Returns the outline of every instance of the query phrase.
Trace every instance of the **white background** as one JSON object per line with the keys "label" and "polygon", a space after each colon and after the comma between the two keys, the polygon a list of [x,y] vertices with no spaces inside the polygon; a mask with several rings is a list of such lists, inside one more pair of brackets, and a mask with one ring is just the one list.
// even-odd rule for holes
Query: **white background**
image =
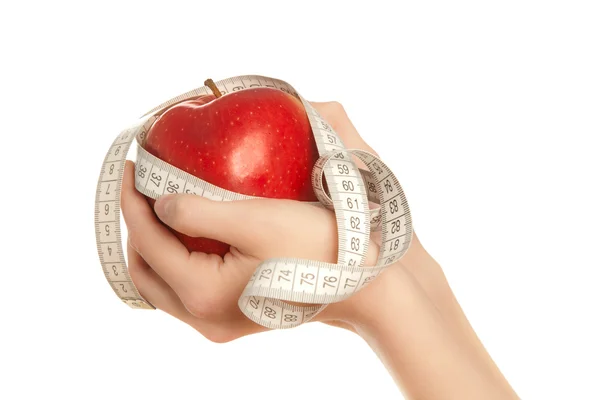
{"label": "white background", "polygon": [[600,399],[599,296],[599,241],[600,15],[596,1],[402,2],[342,2],[238,2],[216,1],[183,3],[83,2],[3,2],[0,8],[2,227],[0,350],[0,398],[122,399],[297,398],[400,398],[395,385],[370,348],[350,333],[317,324],[252,336],[224,345],[212,344],[190,328],[160,312],[133,311],[118,301],[104,280],[96,253],[93,228],[95,186],[105,152],[120,129],[160,102],[202,84],[204,80],[254,73],[284,79],[310,101],[340,100],[361,133],[398,175],[411,205],[415,227],[425,247],[441,263],[460,302],[489,351],[518,393],[525,399]]}

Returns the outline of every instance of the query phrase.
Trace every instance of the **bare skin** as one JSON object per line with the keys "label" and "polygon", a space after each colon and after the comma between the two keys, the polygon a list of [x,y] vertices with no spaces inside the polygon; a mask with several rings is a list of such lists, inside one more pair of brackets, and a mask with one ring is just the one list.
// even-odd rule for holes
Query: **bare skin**
{"label": "bare skin", "polygon": [[[160,222],[142,194],[134,188],[134,164],[128,161],[125,171],[122,196],[122,207],[129,234],[128,241],[129,269],[134,282],[144,297],[159,309],[183,321],[213,342],[224,342],[267,330],[244,317],[236,302],[260,260],[276,257],[294,257],[333,262],[337,260],[337,229],[333,212],[299,202],[267,199],[232,202],[216,202],[193,195],[171,195],[161,197],[155,204],[155,210],[161,221],[182,233],[221,240],[232,245],[231,251],[224,257],[188,251]],[[439,264],[429,255],[415,235],[410,249],[402,259],[390,267],[371,284],[346,301],[331,304],[313,320],[352,331],[364,339],[385,365],[407,399],[514,399],[518,398],[478,338],[457,301]],[[311,103],[341,137],[347,148],[358,148],[377,154],[362,139],[338,102]],[[369,248],[366,265],[374,265],[379,248],[372,239]],[[237,224],[243,215],[246,224]]]}

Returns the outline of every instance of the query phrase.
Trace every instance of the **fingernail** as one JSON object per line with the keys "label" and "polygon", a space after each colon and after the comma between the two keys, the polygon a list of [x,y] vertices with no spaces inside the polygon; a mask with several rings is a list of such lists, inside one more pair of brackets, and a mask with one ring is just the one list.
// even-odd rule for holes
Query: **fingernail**
{"label": "fingernail", "polygon": [[161,220],[166,221],[171,215],[174,209],[175,195],[164,195],[159,197],[155,203],[154,209],[157,215]]}

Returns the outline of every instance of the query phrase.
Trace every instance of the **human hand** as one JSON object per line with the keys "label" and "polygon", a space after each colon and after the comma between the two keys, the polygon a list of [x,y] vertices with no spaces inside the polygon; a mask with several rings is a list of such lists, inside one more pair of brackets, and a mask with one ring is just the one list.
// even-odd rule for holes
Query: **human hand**
{"label": "human hand", "polygon": [[[178,195],[170,218],[161,214],[166,198],[160,199],[154,207],[164,222],[175,230],[193,236],[211,237],[233,245],[231,252],[222,259],[218,256],[199,253],[189,253],[156,217],[146,200],[134,187],[132,164],[127,163],[124,178],[122,208],[129,231],[128,257],[132,279],[144,297],[154,305],[189,324],[213,341],[228,341],[263,329],[245,318],[237,306],[237,301],[246,283],[261,260],[276,257],[297,257],[329,262],[337,261],[337,230],[334,214],[327,210],[304,203],[290,201],[265,199],[240,202],[215,202],[195,196]],[[364,142],[348,118],[342,106],[338,102],[311,103],[338,133],[348,148],[358,148],[374,153],[373,149]],[[352,330],[353,316],[359,304],[355,299],[332,305],[313,319]],[[371,240],[366,265],[374,265],[380,247]],[[194,267],[181,266],[186,263]]]}
{"label": "human hand", "polygon": [[[337,258],[337,228],[334,214],[329,210],[306,203],[284,200],[262,199],[227,202],[212,201],[195,195],[172,195],[160,197],[154,207],[161,221],[175,230],[191,236],[207,237],[231,244],[231,251],[223,257],[196,252],[190,253],[153,213],[144,196],[134,188],[133,164],[128,162],[125,168],[122,195],[122,207],[129,234],[128,247],[129,269],[133,280],[143,296],[155,306],[189,324],[211,340],[221,342],[264,330],[243,316],[237,305],[237,300],[260,261],[276,257],[305,258],[334,263]],[[318,315],[316,320],[329,321],[336,325],[335,320],[348,315],[349,311],[340,305]],[[376,261],[378,246],[371,242],[366,262],[372,264]]]}
{"label": "human hand", "polygon": [[[262,260],[275,257],[293,257],[335,262],[337,258],[337,229],[334,214],[328,210],[305,203],[285,200],[261,199],[230,202],[217,202],[193,195],[171,195],[161,197],[154,206],[158,219],[144,196],[135,189],[133,163],[126,162],[121,202],[129,233],[128,244],[129,271],[135,284],[143,296],[155,306],[188,324],[213,342],[224,342],[267,329],[246,318],[237,306],[237,301],[253,272]],[[459,391],[488,393],[501,391],[513,398],[509,386],[477,338],[457,303],[439,265],[427,253],[414,235],[411,247],[400,261],[392,265],[373,282],[348,299],[330,305],[313,319],[350,330],[362,336],[384,362],[399,385],[416,398],[423,398],[428,386],[423,383],[435,378],[439,388],[437,398]],[[348,148],[358,148],[376,154],[359,135],[339,103],[311,103],[340,136]],[[165,225],[188,235],[212,238],[232,245],[230,252],[223,257],[188,251]],[[375,265],[379,248],[372,234],[365,265]],[[430,360],[421,356],[429,352],[433,354]],[[451,363],[456,367],[449,370],[443,366]]]}

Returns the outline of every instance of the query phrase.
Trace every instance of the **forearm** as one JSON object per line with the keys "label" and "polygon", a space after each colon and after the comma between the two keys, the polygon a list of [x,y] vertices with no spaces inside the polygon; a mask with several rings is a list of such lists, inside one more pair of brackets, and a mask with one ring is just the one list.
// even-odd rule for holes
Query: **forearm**
{"label": "forearm", "polygon": [[513,390],[481,342],[459,304],[448,283],[441,267],[427,252],[421,244],[417,236],[415,234],[411,250],[401,262],[405,269],[411,274],[440,313],[447,324],[448,331],[454,335],[461,344],[464,350],[472,352],[474,357],[479,358],[482,367],[497,380],[498,384],[504,386],[508,392],[512,393],[515,398],[517,397]]}
{"label": "forearm", "polygon": [[385,285],[380,288],[385,294],[386,302],[385,307],[371,307],[375,311],[362,316],[359,323],[354,324],[355,331],[365,339],[386,366],[393,377],[409,399],[508,399],[514,398],[513,394],[507,391],[489,371],[476,353],[465,347],[465,342],[455,335],[449,333],[452,329],[446,319],[412,275],[403,266],[386,271]]}

